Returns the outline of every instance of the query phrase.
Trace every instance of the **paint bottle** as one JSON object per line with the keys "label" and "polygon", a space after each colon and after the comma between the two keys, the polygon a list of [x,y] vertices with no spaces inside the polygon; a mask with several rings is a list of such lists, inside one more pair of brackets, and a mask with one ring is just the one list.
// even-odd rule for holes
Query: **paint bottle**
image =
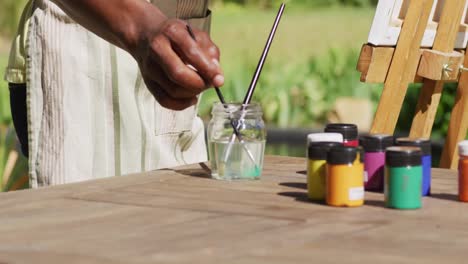
{"label": "paint bottle", "polygon": [[399,138],[395,140],[395,145],[400,146],[410,146],[419,147],[422,151],[422,165],[423,169],[422,192],[422,196],[426,196],[430,195],[431,179],[431,169],[432,165],[431,148],[431,143],[430,139],[414,138]]}
{"label": "paint bottle", "polygon": [[386,206],[390,208],[401,209],[419,209],[422,205],[422,201],[421,189],[423,175],[422,158],[422,152],[420,148],[416,147],[406,147],[391,147],[387,148],[386,153],[385,180],[385,185],[384,189]]}
{"label": "paint bottle", "polygon": [[364,171],[363,156],[358,148],[346,146],[337,146],[331,148],[327,154],[326,203],[331,206],[352,207],[363,205],[364,201],[363,173]]}
{"label": "paint bottle", "polygon": [[[308,172],[309,170],[309,156],[308,156],[310,144],[320,142],[337,142],[343,144],[343,136],[339,133],[312,133],[307,135],[307,139],[306,158],[307,156],[306,162],[306,166]],[[326,156],[325,159],[326,161]]]}
{"label": "paint bottle", "polygon": [[333,124],[328,124],[325,129],[325,132],[339,133],[343,135],[343,144],[346,146],[352,146],[356,147],[359,145],[358,136],[358,129],[356,125],[352,124],[336,123],[331,123]]}
{"label": "paint bottle", "polygon": [[458,146],[459,150],[459,168],[458,166],[459,174],[459,200],[463,202],[468,202],[468,140],[467,140],[460,142]]}
{"label": "paint bottle", "polygon": [[337,146],[342,146],[342,143],[336,142],[313,142],[309,144],[308,151],[308,163],[307,170],[308,180],[307,178],[308,195],[309,199],[314,200],[325,200],[326,186],[326,165],[327,155],[330,148]]}
{"label": "paint bottle", "polygon": [[359,140],[361,147],[363,147],[365,152],[364,182],[365,189],[372,191],[383,191],[384,174],[385,162],[385,152],[386,148],[392,146],[394,139],[391,135],[380,134],[361,136]]}

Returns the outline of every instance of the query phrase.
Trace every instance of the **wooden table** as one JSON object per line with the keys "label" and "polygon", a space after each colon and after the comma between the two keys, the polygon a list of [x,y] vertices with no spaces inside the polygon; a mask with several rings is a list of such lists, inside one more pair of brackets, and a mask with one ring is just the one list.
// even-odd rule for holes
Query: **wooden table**
{"label": "wooden table", "polygon": [[268,156],[266,161],[264,173],[260,181],[227,182],[208,179],[208,173],[198,165],[171,170],[165,170],[42,189],[10,193],[0,195],[0,263],[230,263],[438,263],[468,263],[468,204],[456,202],[456,171],[435,169],[433,175],[433,197],[423,199],[423,209],[412,211],[391,210],[383,207],[383,194],[366,193],[367,205],[357,208],[333,208],[306,200],[305,159]]}

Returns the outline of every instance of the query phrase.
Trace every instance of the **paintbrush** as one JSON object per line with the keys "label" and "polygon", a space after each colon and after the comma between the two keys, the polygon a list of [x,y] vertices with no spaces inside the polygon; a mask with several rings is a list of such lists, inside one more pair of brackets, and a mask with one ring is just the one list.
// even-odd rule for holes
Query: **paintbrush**
{"label": "paintbrush", "polygon": [[[245,97],[243,103],[242,109],[251,102],[251,100],[257,84],[270,49],[272,43],[285,8],[285,4],[282,3],[279,9],[273,25],[268,38],[265,46],[254,74]],[[230,139],[230,141],[227,148],[225,149],[224,158],[223,160],[226,161],[230,155],[231,149],[235,139],[234,134]],[[245,115],[244,110],[239,119],[240,120],[244,119]]]}
{"label": "paintbrush", "polygon": [[[238,140],[241,144],[251,160],[254,164],[257,169],[257,165],[254,157],[250,150],[246,147],[243,140],[238,128],[236,126],[233,119],[229,117],[229,120],[234,132],[235,138],[236,136]],[[215,90],[218,97],[220,101],[223,105],[225,109],[228,109],[226,102],[222,93],[218,87],[214,87]],[[187,25],[187,30],[192,39],[195,41],[197,40],[195,35],[190,25],[188,23]],[[232,144],[230,143],[228,147]],[[226,159],[225,162],[227,161]]]}

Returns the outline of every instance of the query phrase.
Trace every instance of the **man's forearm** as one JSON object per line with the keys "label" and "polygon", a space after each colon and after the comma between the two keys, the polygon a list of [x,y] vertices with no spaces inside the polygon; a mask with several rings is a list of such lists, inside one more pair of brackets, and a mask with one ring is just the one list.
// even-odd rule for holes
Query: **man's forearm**
{"label": "man's forearm", "polygon": [[181,110],[195,104],[198,99],[197,95],[210,86],[221,87],[225,82],[219,62],[219,50],[206,33],[196,29],[193,30],[194,38],[189,35],[187,23],[177,19],[169,19],[155,6],[144,0],[51,0],[60,6],[75,21],[94,33],[129,52],[137,62],[144,81],[148,89],[162,106],[174,110]]}
{"label": "man's forearm", "polygon": [[[110,42],[126,50],[131,53],[135,51],[138,41],[147,33],[154,30],[166,20],[166,16],[156,7],[144,0],[115,0],[111,1],[107,0],[52,0],[73,19],[84,27]],[[148,25],[155,28],[148,28]]]}

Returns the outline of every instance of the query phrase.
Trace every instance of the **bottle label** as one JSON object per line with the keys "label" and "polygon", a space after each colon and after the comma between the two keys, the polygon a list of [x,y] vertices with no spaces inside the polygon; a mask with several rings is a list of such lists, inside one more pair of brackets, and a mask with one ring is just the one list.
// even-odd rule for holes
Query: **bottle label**
{"label": "bottle label", "polygon": [[364,198],[364,187],[357,187],[353,188],[350,188],[349,191],[349,200],[352,201],[363,200]]}

